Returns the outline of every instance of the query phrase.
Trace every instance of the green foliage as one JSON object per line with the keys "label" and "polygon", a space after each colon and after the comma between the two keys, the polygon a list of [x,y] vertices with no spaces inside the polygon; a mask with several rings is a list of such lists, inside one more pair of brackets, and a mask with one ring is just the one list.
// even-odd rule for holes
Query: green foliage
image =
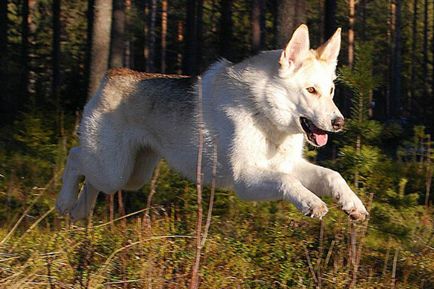
{"label": "green foliage", "polygon": [[356,149],[352,146],[345,146],[340,149],[339,153],[339,157],[340,167],[345,170],[345,174],[353,174],[358,171],[363,177],[367,178],[376,171],[378,164],[381,160],[381,154],[379,149],[371,146],[366,145],[361,148],[360,152],[356,152]]}
{"label": "green foliage", "polygon": [[[29,187],[36,186],[42,186],[52,175],[58,152],[57,147],[57,137],[52,128],[52,118],[43,117],[41,113],[36,112],[34,113],[23,113],[21,118],[15,122],[13,127],[7,127],[2,130],[2,140],[6,145],[3,149],[3,156],[4,168],[12,178],[14,174],[20,176],[24,184]],[[7,180],[1,183],[3,188],[7,184]]]}
{"label": "green foliage", "polygon": [[351,98],[352,103],[350,119],[347,122],[345,133],[340,141],[341,147],[339,151],[338,165],[344,174],[349,177],[354,176],[358,185],[366,182],[376,169],[380,161],[383,159],[381,150],[373,145],[379,143],[379,138],[382,132],[382,126],[379,122],[369,119],[370,111],[370,104],[372,100],[372,92],[374,88],[380,84],[379,80],[373,76],[373,64],[372,60],[373,46],[369,43],[363,43],[356,46],[356,55],[353,67],[342,67],[339,71],[340,76],[339,80],[354,92]]}
{"label": "green foliage", "polygon": [[[414,134],[413,139],[402,140],[404,133],[402,126],[396,123],[383,124],[374,120],[370,120],[370,104],[372,100],[372,91],[381,83],[378,79],[372,76],[373,66],[372,44],[361,44],[357,50],[356,59],[353,68],[345,67],[340,70],[340,80],[354,92],[352,98],[351,117],[347,122],[347,126],[342,139],[338,141],[338,157],[334,164],[345,177],[355,183],[359,194],[369,194],[373,195],[373,200],[366,243],[367,249],[380,251],[384,248],[392,245],[400,250],[401,254],[414,257],[414,251],[420,250],[421,243],[425,242],[433,230],[429,227],[432,223],[432,214],[420,205],[421,196],[425,190],[426,173],[431,165],[427,160],[431,157],[429,152],[431,144],[427,142],[430,138],[425,132],[425,127],[414,127]],[[389,153],[385,149],[384,143],[402,141],[402,146],[397,150],[398,160],[388,157]]]}
{"label": "green foliage", "polygon": [[347,143],[354,143],[357,135],[361,137],[363,141],[370,143],[377,143],[380,136],[382,137],[383,131],[383,127],[378,121],[372,120],[365,120],[360,122],[356,119],[347,119],[345,126],[346,126],[345,131],[343,135],[343,140]]}
{"label": "green foliage", "polygon": [[25,113],[20,120],[15,122],[15,126],[16,131],[12,138],[21,146],[21,152],[36,158],[43,158],[49,161],[54,162],[56,152],[55,137],[53,131],[48,123],[50,119],[42,119],[42,115],[38,113]]}
{"label": "green foliage", "polygon": [[380,79],[373,74],[373,45],[368,42],[356,45],[355,53],[356,57],[353,67],[344,66],[339,69],[340,81],[352,90],[354,93],[351,98],[352,104],[350,117],[353,121],[357,121],[360,123],[367,120],[369,116],[369,109],[371,108],[372,96],[372,92],[380,83]]}

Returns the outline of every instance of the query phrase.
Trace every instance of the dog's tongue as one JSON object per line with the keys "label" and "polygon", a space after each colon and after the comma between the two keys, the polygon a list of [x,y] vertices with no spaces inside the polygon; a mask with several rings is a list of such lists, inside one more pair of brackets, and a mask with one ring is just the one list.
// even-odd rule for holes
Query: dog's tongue
{"label": "dog's tongue", "polygon": [[318,146],[323,146],[327,143],[328,139],[328,136],[326,132],[317,128],[315,128],[312,133],[313,133],[316,142]]}

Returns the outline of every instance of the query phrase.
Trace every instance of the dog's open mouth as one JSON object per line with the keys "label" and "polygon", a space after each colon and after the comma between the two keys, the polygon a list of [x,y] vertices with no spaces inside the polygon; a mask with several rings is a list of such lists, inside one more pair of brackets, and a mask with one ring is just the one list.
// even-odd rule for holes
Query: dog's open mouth
{"label": "dog's open mouth", "polygon": [[327,132],[319,128],[313,124],[313,122],[308,119],[304,117],[300,117],[300,122],[309,142],[313,145],[319,147],[323,146],[327,143],[328,139],[328,137]]}

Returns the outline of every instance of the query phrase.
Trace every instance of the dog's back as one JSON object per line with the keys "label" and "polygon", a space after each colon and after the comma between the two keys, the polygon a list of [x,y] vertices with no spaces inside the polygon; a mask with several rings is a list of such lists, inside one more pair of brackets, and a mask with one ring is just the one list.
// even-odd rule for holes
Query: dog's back
{"label": "dog's back", "polygon": [[140,104],[140,114],[144,113],[148,114],[154,112],[156,109],[161,108],[161,104],[164,103],[163,111],[167,111],[168,108],[166,104],[171,104],[171,108],[187,109],[191,110],[194,103],[194,99],[192,87],[193,83],[193,78],[188,76],[178,75],[169,75],[154,73],[147,73],[134,71],[126,68],[116,68],[108,71],[102,81],[99,89],[86,106],[84,114],[89,110],[111,111],[124,108],[128,109],[128,114],[132,113],[132,108],[136,107]]}

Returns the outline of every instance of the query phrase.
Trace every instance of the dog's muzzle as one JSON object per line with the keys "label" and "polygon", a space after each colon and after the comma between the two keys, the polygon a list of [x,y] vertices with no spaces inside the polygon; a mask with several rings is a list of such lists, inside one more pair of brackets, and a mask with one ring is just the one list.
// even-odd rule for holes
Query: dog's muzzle
{"label": "dog's muzzle", "polygon": [[343,118],[341,117],[337,117],[331,121],[333,129],[337,132],[337,131],[341,131],[343,129],[345,122]]}

